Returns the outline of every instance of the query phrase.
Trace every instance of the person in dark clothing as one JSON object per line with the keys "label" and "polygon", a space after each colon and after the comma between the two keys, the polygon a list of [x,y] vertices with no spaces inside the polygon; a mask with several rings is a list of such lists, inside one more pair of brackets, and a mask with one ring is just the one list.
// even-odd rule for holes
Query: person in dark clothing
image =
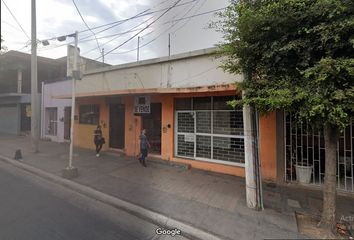
{"label": "person in dark clothing", "polygon": [[150,147],[150,145],[146,136],[146,130],[144,129],[143,128],[142,133],[139,138],[140,140],[140,153],[139,162],[145,167],[147,167],[145,158],[148,156],[148,150]]}
{"label": "person in dark clothing", "polygon": [[104,143],[105,143],[105,139],[103,138],[102,133],[101,127],[99,124],[96,129],[94,131],[94,143],[96,147],[96,157],[99,157],[100,155],[100,150],[101,150]]}

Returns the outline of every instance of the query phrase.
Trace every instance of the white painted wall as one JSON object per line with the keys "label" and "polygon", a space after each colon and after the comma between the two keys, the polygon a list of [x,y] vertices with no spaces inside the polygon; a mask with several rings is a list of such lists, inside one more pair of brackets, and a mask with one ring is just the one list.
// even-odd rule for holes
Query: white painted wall
{"label": "white painted wall", "polygon": [[[242,75],[233,75],[225,73],[219,66],[221,65],[221,60],[208,55],[193,56],[192,53],[180,55],[179,58],[166,61],[166,59],[156,59],[143,61],[138,64],[136,63],[110,67],[85,75],[82,81],[77,81],[77,93],[87,94],[102,91],[108,91],[134,89],[153,88],[182,88],[208,86],[233,83],[242,80]],[[188,54],[192,56],[185,58]]]}
{"label": "white painted wall", "polygon": [[[71,107],[71,99],[57,99],[53,96],[60,95],[70,95],[72,86],[71,84],[71,80],[66,81],[61,81],[52,83],[44,84],[43,87],[43,97],[42,102],[43,100],[42,111],[42,121],[41,134],[42,138],[49,139],[56,142],[64,142],[64,111],[65,107]],[[57,136],[46,135],[46,130],[47,126],[46,123],[48,122],[47,115],[45,109],[49,107],[57,107],[57,119],[58,123],[57,132]]]}

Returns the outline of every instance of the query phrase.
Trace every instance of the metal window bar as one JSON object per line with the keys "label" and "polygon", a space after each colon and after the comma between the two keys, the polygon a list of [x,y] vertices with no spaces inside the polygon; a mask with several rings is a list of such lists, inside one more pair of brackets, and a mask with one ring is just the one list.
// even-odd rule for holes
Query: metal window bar
{"label": "metal window bar", "polygon": [[[240,166],[244,166],[244,162],[238,162],[221,160],[214,157],[214,137],[239,139],[244,139],[243,135],[222,134],[208,133],[197,133],[197,113],[200,112],[207,112],[205,111],[211,112],[211,125],[213,121],[213,112],[231,112],[234,110],[182,110],[180,111],[176,111],[176,131],[175,135],[176,135],[175,139],[176,143],[175,150],[175,155],[180,157],[184,157],[200,160],[214,162],[231,165]],[[184,156],[178,154],[178,135],[194,135],[194,147],[193,145],[194,152],[193,157]],[[205,158],[197,157],[197,136],[207,136],[211,137],[211,158]],[[179,114],[183,114],[184,113],[189,113],[193,115],[194,128],[194,132],[185,132],[179,129],[179,123],[178,119]],[[213,132],[213,130],[210,131]]]}
{"label": "metal window bar", "polygon": [[[325,156],[324,139],[323,135],[320,131],[316,131],[307,123],[296,124],[293,115],[290,113],[284,113],[284,123],[285,169],[285,180],[289,182],[293,182],[297,180],[296,178],[295,165],[306,163],[313,166],[312,179],[311,184],[320,185],[323,183],[324,173]],[[351,122],[347,129],[342,133],[337,144],[337,189],[354,193],[354,148],[353,143],[354,139],[353,126],[354,121],[352,119]],[[313,139],[310,144],[309,139]]]}

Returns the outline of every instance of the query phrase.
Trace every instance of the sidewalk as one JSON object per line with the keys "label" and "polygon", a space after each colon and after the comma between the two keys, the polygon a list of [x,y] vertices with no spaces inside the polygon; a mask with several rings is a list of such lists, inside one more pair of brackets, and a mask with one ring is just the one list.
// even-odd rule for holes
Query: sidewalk
{"label": "sidewalk", "polygon": [[[102,192],[167,216],[228,239],[301,238],[297,231],[296,221],[294,215],[294,210],[315,213],[320,209],[320,192],[304,190],[295,190],[287,188],[274,188],[265,186],[264,194],[266,210],[259,212],[246,208],[244,179],[236,177],[192,169],[186,170],[182,168],[169,166],[149,160],[147,168],[142,167],[136,159],[124,157],[119,157],[109,153],[104,153],[97,159],[92,151],[76,148],[73,165],[79,169],[79,175],[74,181]],[[40,153],[36,154],[31,153],[29,138],[7,135],[0,135],[0,155],[12,158],[16,149],[22,149],[23,163],[27,164],[56,175],[61,176],[61,170],[67,166],[68,158],[68,145],[49,142],[44,141],[40,142]],[[352,199],[340,198],[338,205],[343,214],[354,214],[354,207],[351,203]]]}

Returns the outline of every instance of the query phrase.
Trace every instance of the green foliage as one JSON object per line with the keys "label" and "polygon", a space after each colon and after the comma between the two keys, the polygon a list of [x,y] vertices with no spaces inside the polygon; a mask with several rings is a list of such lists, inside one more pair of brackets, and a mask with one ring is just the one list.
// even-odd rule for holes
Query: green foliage
{"label": "green foliage", "polygon": [[1,36],[0,43],[1,41],[0,47],[1,45],[0,50],[0,54],[2,54],[7,51],[7,47],[3,45],[4,40],[3,39],[2,34]]}
{"label": "green foliage", "polygon": [[250,104],[264,113],[277,110],[295,111],[300,119],[305,119],[318,126],[328,124],[343,129],[348,123],[354,112],[354,1],[349,0],[232,0],[230,5],[224,12],[220,13],[220,20],[211,25],[224,35],[224,43],[219,45],[219,54],[225,56],[222,68],[230,73],[244,73],[245,81],[237,85],[241,90],[245,90],[245,96],[243,100],[233,102],[233,105]]}

